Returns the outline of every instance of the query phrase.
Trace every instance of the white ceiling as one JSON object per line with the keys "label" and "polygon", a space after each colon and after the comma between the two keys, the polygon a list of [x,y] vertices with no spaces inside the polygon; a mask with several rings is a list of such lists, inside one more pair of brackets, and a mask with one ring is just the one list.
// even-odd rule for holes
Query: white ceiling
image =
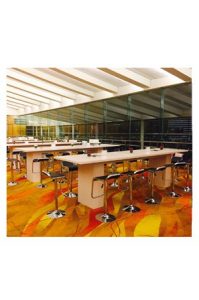
{"label": "white ceiling", "polygon": [[7,114],[21,115],[44,111],[84,103],[135,93],[139,91],[144,91],[191,81],[191,68],[122,68],[118,69],[112,68],[75,68],[71,69],[57,67],[59,68],[12,68],[7,70]]}

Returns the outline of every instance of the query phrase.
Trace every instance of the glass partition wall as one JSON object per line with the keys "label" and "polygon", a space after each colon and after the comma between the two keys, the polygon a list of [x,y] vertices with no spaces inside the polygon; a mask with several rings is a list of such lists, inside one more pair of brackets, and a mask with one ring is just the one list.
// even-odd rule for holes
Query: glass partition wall
{"label": "glass partition wall", "polygon": [[25,135],[34,137],[42,140],[57,139],[68,139],[87,140],[90,138],[97,138],[102,142],[119,143],[127,146],[132,145],[136,148],[143,148],[146,146],[159,146],[163,141],[166,147],[191,149],[192,143],[192,116],[191,83],[187,83],[175,86],[135,93],[134,94],[86,103],[47,111],[43,111],[38,113],[16,117],[14,121],[15,125],[22,126],[26,125]]}

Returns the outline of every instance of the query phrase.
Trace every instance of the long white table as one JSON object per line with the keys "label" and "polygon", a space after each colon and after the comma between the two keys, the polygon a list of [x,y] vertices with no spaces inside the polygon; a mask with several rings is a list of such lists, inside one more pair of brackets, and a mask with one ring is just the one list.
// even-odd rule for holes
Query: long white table
{"label": "long white table", "polygon": [[[99,152],[103,150],[104,149],[111,147],[116,147],[120,145],[107,144],[91,145],[77,145],[71,146],[73,145],[67,146],[54,146],[54,144],[51,145],[46,147],[44,146],[40,147],[39,145],[36,147],[23,147],[17,148],[16,146],[15,150],[18,151],[18,150],[26,153],[26,163],[27,175],[27,179],[32,182],[39,182],[40,180],[40,164],[38,163],[34,163],[34,168],[32,168],[33,161],[34,159],[43,157],[42,153],[47,153],[45,152],[52,153],[56,153],[66,151],[72,151],[70,152],[81,150],[85,150],[93,152]],[[76,156],[80,156],[78,155],[73,155]]]}
{"label": "long white table", "polygon": [[[101,197],[94,199],[91,196],[91,191],[92,179],[96,176],[100,176],[104,175],[104,164],[112,162],[123,161],[127,161],[135,159],[141,159],[148,158],[150,161],[150,166],[157,167],[171,162],[171,159],[174,153],[179,153],[187,152],[187,150],[179,149],[165,149],[161,150],[134,150],[132,154],[130,151],[122,151],[102,153],[98,153],[88,156],[86,154],[74,156],[56,156],[55,159],[62,161],[66,161],[74,163],[78,166],[78,201],[83,204],[93,209],[98,208],[103,206],[103,197]],[[164,176],[156,176],[156,184],[160,187],[166,187],[170,186],[171,182],[171,173],[170,168],[167,168],[165,172]],[[95,187],[95,194],[99,195],[102,194],[101,182],[96,182]]]}
{"label": "long white table", "polygon": [[[31,142],[24,142],[8,143],[6,144],[12,155],[13,150],[17,148],[24,148],[38,146],[38,147],[57,146],[68,146],[72,144],[68,142],[61,142],[45,141],[46,142],[38,141],[33,141],[35,142],[29,141]],[[81,145],[81,142],[76,142],[78,143],[74,143],[73,145]]]}

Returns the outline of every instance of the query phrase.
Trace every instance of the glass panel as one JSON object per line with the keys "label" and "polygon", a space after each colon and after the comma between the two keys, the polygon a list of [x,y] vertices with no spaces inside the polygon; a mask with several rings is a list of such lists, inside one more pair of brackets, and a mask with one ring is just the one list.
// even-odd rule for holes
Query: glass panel
{"label": "glass panel", "polygon": [[90,138],[99,138],[102,142],[121,143],[127,145],[131,144],[139,148],[147,145],[158,146],[163,140],[167,146],[177,147],[181,146],[186,147],[191,147],[192,138],[191,117],[191,84],[186,83],[174,86],[153,90],[135,93],[134,94],[86,103],[37,113],[8,119],[7,132],[8,130],[8,136],[21,135],[33,136],[42,139],[70,139],[87,140]]}

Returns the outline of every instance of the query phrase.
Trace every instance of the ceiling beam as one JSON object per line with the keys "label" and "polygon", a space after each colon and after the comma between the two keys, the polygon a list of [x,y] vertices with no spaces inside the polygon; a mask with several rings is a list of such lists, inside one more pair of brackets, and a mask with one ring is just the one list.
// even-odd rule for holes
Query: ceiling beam
{"label": "ceiling beam", "polygon": [[12,87],[20,89],[25,91],[34,93],[38,93],[45,96],[45,95],[49,96],[49,93],[51,96],[54,95],[71,99],[76,100],[77,98],[76,94],[68,91],[66,91],[60,88],[52,86],[46,83],[40,82],[37,80],[33,79],[33,80],[24,76],[19,76],[15,74],[12,74],[12,76],[8,75],[7,77],[7,81],[8,85],[12,86]]}
{"label": "ceiling beam", "polygon": [[8,107],[11,107],[15,109],[19,110],[19,107],[16,106],[12,104],[7,104]]}
{"label": "ceiling beam", "polygon": [[20,100],[16,98],[9,96],[7,96],[7,99],[10,100],[10,99],[14,102],[18,103],[24,106],[24,107],[28,105],[31,105],[39,107],[39,105],[35,103],[27,102],[29,101]]}
{"label": "ceiling beam", "polygon": [[14,105],[19,108],[24,108],[24,105],[22,104],[15,103],[15,102],[11,100],[7,100],[7,103],[10,104]]}
{"label": "ceiling beam", "polygon": [[190,81],[192,79],[191,76],[191,72],[188,71],[191,69],[187,68],[183,68],[185,69],[181,68],[180,69],[174,68],[161,68],[165,71],[179,78],[184,81]]}
{"label": "ceiling beam", "polygon": [[56,68],[51,68],[52,70],[61,74],[69,77],[76,80],[91,86],[111,93],[117,93],[118,91],[117,87],[104,81],[98,79],[85,73],[75,69]]}
{"label": "ceiling beam", "polygon": [[50,104],[50,101],[46,100],[47,99],[40,100],[25,96],[23,96],[19,94],[7,91],[7,95],[15,98],[18,100],[23,100],[21,101],[25,100],[27,101],[31,100],[31,102],[33,101],[39,103]]}
{"label": "ceiling beam", "polygon": [[58,100],[54,99],[41,96],[38,94],[34,94],[24,91],[18,90],[14,88],[8,87],[7,90],[8,93],[17,94],[15,95],[23,96],[25,97],[34,99],[40,101],[44,101],[48,100],[46,101],[50,102],[52,101],[60,103],[62,102],[62,100]]}
{"label": "ceiling beam", "polygon": [[102,68],[98,68],[102,71],[109,74],[122,80],[130,83],[134,85],[138,86],[142,88],[149,88],[150,86],[150,80],[136,73],[126,69],[116,69]]}
{"label": "ceiling beam", "polygon": [[44,98],[48,100],[50,100],[54,101],[59,102],[61,103],[63,99],[68,100],[68,98],[62,97],[54,95],[54,97],[42,95],[38,93],[32,92],[27,91],[20,88],[17,88],[12,86],[8,84],[7,85],[7,91],[18,93],[21,93],[19,94],[29,96],[33,95],[38,96]]}
{"label": "ceiling beam", "polygon": [[92,98],[93,96],[93,92],[87,90],[81,87],[79,87],[75,85],[56,77],[44,72],[45,71],[38,70],[36,67],[35,69],[31,68],[26,69],[22,68],[13,68],[12,70],[25,74],[26,76],[35,78],[41,81],[46,82],[51,85],[59,87],[63,89],[68,90],[75,93],[90,97]]}

